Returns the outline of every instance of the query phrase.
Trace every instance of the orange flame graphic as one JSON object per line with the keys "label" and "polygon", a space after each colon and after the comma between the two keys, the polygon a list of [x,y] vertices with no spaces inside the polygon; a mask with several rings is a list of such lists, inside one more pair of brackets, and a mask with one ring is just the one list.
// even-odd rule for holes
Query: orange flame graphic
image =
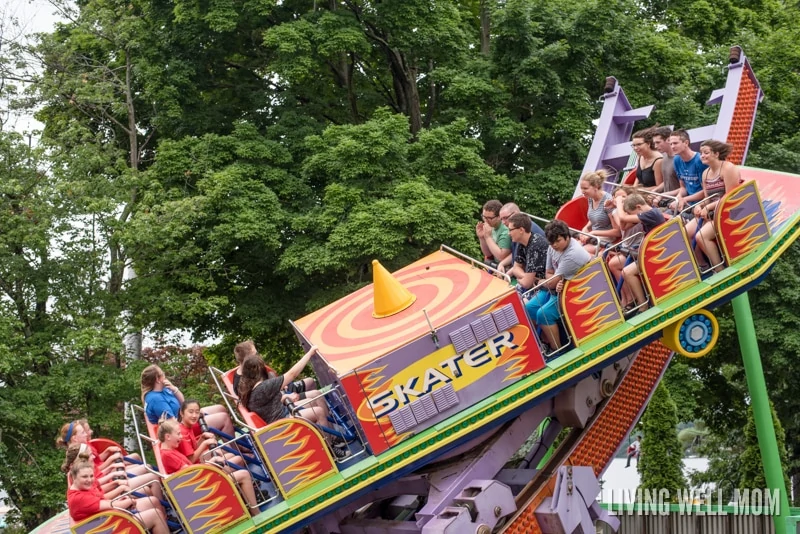
{"label": "orange flame graphic", "polygon": [[306,427],[298,425],[286,425],[280,433],[273,437],[273,439],[283,440],[284,447],[290,451],[280,457],[277,461],[288,461],[295,460],[293,464],[282,470],[281,474],[293,472],[299,473],[291,481],[283,483],[286,485],[305,482],[325,473],[326,469],[320,467],[321,461],[307,461],[321,452],[316,447],[309,445],[311,438]]}
{"label": "orange flame graphic", "polygon": [[226,497],[230,492],[226,490],[221,481],[212,481],[216,472],[198,470],[193,473],[191,477],[177,485],[176,489],[187,487],[192,489],[194,493],[207,492],[204,496],[194,501],[188,508],[202,507],[193,517],[187,517],[189,522],[202,519],[208,519],[208,521],[197,529],[203,530],[221,527],[237,518],[237,513],[229,506],[225,506]]}
{"label": "orange flame graphic", "polygon": [[738,220],[733,217],[733,210],[742,204],[748,199],[754,196],[754,192],[749,189],[744,189],[741,194],[728,198],[723,209],[726,231],[724,232],[727,237],[739,237],[735,240],[731,239],[725,241],[730,257],[737,258],[751,251],[766,234],[766,225],[760,221],[755,224],[750,224],[753,219],[762,215],[758,212],[750,213]]}
{"label": "orange flame graphic", "polygon": [[525,328],[514,327],[512,330],[517,348],[515,349],[504,347],[500,355],[497,360],[497,367],[501,367],[505,366],[506,375],[503,379],[504,382],[524,377],[531,373],[529,358],[525,353],[527,346],[525,344],[528,338],[528,330]]}
{"label": "orange flame graphic", "polygon": [[580,309],[573,315],[577,318],[583,316],[590,316],[580,323],[580,327],[585,330],[585,335],[591,334],[603,326],[604,324],[615,316],[616,310],[612,308],[612,312],[601,315],[613,303],[607,300],[597,305],[594,304],[600,299],[608,295],[608,291],[602,291],[591,295],[587,298],[583,298],[592,290],[588,283],[596,276],[600,275],[602,271],[596,270],[591,270],[587,276],[577,277],[573,280],[569,287],[569,293],[568,297],[571,303],[579,305]]}
{"label": "orange flame graphic", "polygon": [[107,516],[101,524],[94,528],[87,531],[86,534],[102,534],[106,533],[117,534],[133,534],[138,531],[128,525],[122,526],[122,524],[126,522],[121,518],[117,516]]}
{"label": "orange flame graphic", "polygon": [[369,373],[362,380],[362,387],[364,391],[364,399],[359,406],[357,410],[357,416],[360,421],[367,423],[373,423],[379,425],[388,444],[391,446],[397,443],[401,440],[402,436],[397,435],[392,425],[388,424],[380,425],[380,420],[387,422],[389,421],[388,415],[376,419],[371,409],[368,404],[367,400],[375,394],[391,387],[391,383],[381,374],[386,367],[386,365],[378,368],[365,370],[364,372]]}
{"label": "orange flame graphic", "polygon": [[[648,259],[658,268],[653,271],[649,271],[649,274],[657,274],[656,281],[658,284],[659,294],[663,295],[672,292],[682,285],[689,283],[694,274],[693,269],[682,274],[677,274],[689,264],[688,260],[676,262],[675,259],[683,255],[681,250],[665,257],[666,251],[665,244],[668,240],[676,235],[679,231],[675,230],[662,235],[652,237],[649,243],[649,251],[657,253],[653,258],[648,254]],[[650,276],[651,284],[654,277]]]}

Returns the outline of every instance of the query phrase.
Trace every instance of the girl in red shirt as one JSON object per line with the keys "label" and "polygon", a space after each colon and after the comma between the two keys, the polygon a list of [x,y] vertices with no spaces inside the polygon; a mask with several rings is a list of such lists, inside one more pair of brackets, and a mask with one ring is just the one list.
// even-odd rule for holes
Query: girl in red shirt
{"label": "girl in red shirt", "polygon": [[[161,460],[167,475],[172,474],[198,462],[194,462],[179,450],[183,440],[183,434],[182,425],[173,419],[168,419],[159,424],[158,435],[161,446]],[[259,511],[250,473],[245,469],[233,470],[226,466],[222,465],[223,461],[222,457],[214,457],[211,461],[230,474],[239,486],[252,515],[256,515]]]}
{"label": "girl in red shirt", "polygon": [[142,523],[145,528],[151,530],[152,534],[170,534],[163,511],[153,508],[137,510],[133,508],[135,501],[129,497],[123,497],[112,501],[106,499],[95,483],[94,476],[94,466],[89,462],[74,462],[70,471],[73,481],[68,490],[67,499],[70,516],[74,521],[78,522],[88,518],[100,512],[114,509],[127,510]]}

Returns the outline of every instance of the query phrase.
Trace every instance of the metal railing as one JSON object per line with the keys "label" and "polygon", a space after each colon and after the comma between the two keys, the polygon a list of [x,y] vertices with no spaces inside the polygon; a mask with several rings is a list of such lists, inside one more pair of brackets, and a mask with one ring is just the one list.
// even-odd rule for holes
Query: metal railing
{"label": "metal railing", "polygon": [[[349,426],[355,429],[355,424],[351,421],[337,421],[336,418],[338,414],[331,416],[329,415],[328,420],[341,429],[342,433],[334,428],[319,425],[315,425],[322,433],[326,433],[340,438],[349,443],[357,440],[361,447],[361,450],[344,458],[334,458],[337,463],[348,461],[366,453],[366,445],[358,432],[350,429]],[[303,409],[315,409],[315,407],[309,405],[319,399],[326,403],[329,414],[335,414],[336,406],[333,402],[329,402],[326,397],[329,395],[338,397],[338,405],[345,407],[337,388],[331,387],[321,392],[321,395],[311,398],[304,399],[289,405],[292,416],[302,418],[298,413]],[[346,413],[344,417],[349,419],[352,418],[352,414]]]}
{"label": "metal railing", "polygon": [[459,257],[472,264],[473,266],[490,271],[494,275],[504,279],[510,284],[511,280],[509,276],[484,262],[460,252],[446,245],[442,244],[439,249]]}

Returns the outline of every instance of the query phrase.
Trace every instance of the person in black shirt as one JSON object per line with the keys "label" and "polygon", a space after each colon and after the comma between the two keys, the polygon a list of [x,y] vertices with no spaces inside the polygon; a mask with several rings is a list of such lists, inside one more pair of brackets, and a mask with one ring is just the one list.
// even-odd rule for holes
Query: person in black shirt
{"label": "person in black shirt", "polygon": [[536,285],[540,279],[544,278],[548,243],[542,236],[532,232],[532,222],[526,214],[516,213],[509,217],[507,224],[512,241],[518,244],[518,248],[513,267],[508,271],[509,275],[517,279],[518,285],[525,290],[529,290]]}

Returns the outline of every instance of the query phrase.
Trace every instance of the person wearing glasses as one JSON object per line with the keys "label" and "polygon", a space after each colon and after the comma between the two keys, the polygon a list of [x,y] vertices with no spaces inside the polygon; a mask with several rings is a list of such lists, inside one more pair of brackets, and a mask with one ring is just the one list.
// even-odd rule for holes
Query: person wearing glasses
{"label": "person wearing glasses", "polygon": [[476,226],[476,234],[479,240],[481,250],[487,263],[494,267],[500,264],[505,258],[511,254],[511,241],[509,236],[507,227],[501,222],[500,213],[502,206],[499,200],[490,200],[485,203],[482,210],[482,221],[479,221]]}
{"label": "person wearing glasses", "polygon": [[570,229],[565,222],[558,220],[553,220],[545,228],[546,238],[549,244],[546,256],[545,279],[541,284],[545,289],[536,292],[526,304],[526,311],[531,320],[541,327],[542,333],[542,339],[553,351],[561,348],[561,336],[559,331],[558,322],[561,316],[557,295],[563,290],[564,280],[572,279],[579,270],[591,260],[589,253],[583,248],[578,240],[572,238]]}
{"label": "person wearing glasses", "polygon": [[511,240],[518,245],[513,267],[507,273],[517,280],[517,288],[524,292],[534,287],[540,279],[544,278],[548,245],[545,238],[532,232],[532,222],[527,215],[520,213],[515,213],[508,218],[507,225]]}
{"label": "person wearing glasses", "polygon": [[657,192],[661,192],[664,187],[661,162],[663,156],[655,149],[655,145],[653,140],[654,130],[652,127],[647,129],[638,131],[633,134],[631,146],[637,155],[636,172],[636,179],[633,186],[650,191]]}
{"label": "person wearing glasses", "polygon": [[[511,254],[507,256],[500,263],[497,268],[501,273],[508,273],[514,266],[516,256],[519,245],[512,238],[511,245]],[[516,203],[510,202],[503,205],[499,213],[501,222],[508,228],[510,216],[521,212],[520,208]],[[531,220],[529,219],[531,223],[531,232],[538,235],[543,239],[545,238],[544,230]]]}

